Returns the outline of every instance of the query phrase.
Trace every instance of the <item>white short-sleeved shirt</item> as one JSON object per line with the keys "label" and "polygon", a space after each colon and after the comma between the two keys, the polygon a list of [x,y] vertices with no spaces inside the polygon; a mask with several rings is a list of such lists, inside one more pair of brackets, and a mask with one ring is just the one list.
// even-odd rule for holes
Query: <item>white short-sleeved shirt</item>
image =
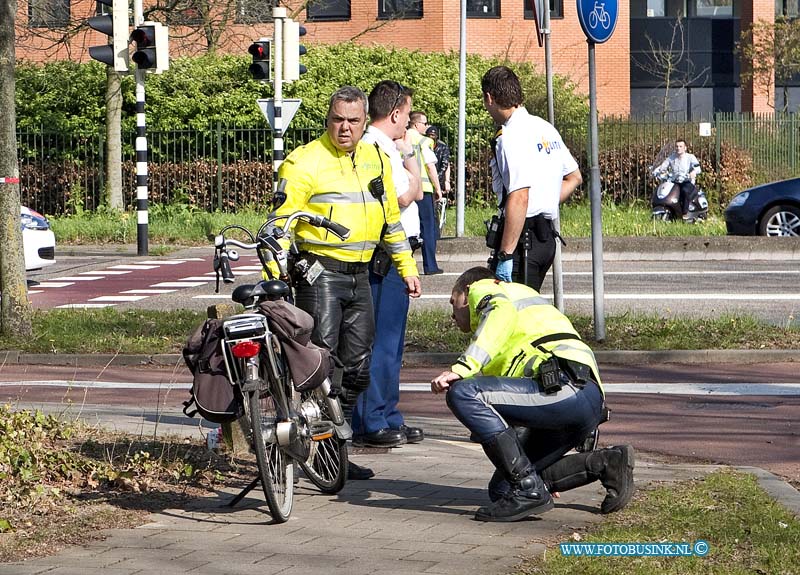
{"label": "white short-sleeved shirt", "polygon": [[502,133],[497,139],[496,158],[491,161],[494,191],[498,194],[498,206],[503,198],[501,183],[510,192],[529,187],[528,196],[527,217],[543,214],[549,219],[557,218],[561,187],[564,176],[578,169],[578,164],[565,145],[559,133],[554,126],[541,118],[529,114],[525,108],[519,107],[502,127]]}
{"label": "white short-sleeved shirt", "polygon": [[[390,159],[395,190],[398,198],[409,192],[410,182],[401,155],[392,139],[385,134],[379,129],[369,125],[361,140],[371,144],[376,144]],[[407,237],[418,237],[420,233],[420,223],[417,202],[411,202],[408,206],[401,208],[401,222]]]}

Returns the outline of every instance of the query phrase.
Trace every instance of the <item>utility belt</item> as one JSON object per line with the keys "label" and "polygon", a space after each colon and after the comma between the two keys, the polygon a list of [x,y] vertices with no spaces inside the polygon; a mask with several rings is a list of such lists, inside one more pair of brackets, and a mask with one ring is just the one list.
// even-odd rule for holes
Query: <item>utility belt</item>
{"label": "utility belt", "polygon": [[328,271],[346,274],[357,274],[366,272],[368,269],[368,263],[364,262],[344,262],[330,257],[314,254],[307,252],[301,252],[300,257],[307,260],[312,266],[316,261]]}
{"label": "utility belt", "polygon": [[597,385],[590,367],[582,363],[572,360],[559,357],[552,352],[542,347],[543,344],[554,341],[569,340],[580,340],[579,336],[569,333],[555,333],[537,339],[531,342],[531,346],[544,353],[549,354],[550,358],[542,362],[539,367],[539,383],[542,390],[545,394],[551,394],[560,391],[564,385],[570,385],[576,389],[582,389],[588,384],[593,383]]}
{"label": "utility belt", "polygon": [[[549,241],[555,237],[559,238],[562,244],[566,245],[561,237],[555,230],[552,221],[543,214],[538,214],[534,216],[526,218],[524,226],[518,242],[517,249],[521,249],[528,250],[532,249],[534,238],[541,243]],[[485,222],[487,228],[486,239],[486,246],[496,251],[499,251],[502,240],[505,222],[505,216],[494,215],[491,219]]]}

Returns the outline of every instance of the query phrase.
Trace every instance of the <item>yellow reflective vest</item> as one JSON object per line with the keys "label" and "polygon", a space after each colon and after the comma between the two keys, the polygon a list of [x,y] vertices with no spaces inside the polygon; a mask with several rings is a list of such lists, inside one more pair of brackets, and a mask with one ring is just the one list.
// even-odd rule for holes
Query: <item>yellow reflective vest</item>
{"label": "yellow reflective vest", "polygon": [[[374,145],[359,141],[354,152],[350,154],[337,149],[326,132],[322,137],[294,150],[279,167],[279,178],[286,179],[286,201],[275,211],[276,215],[288,215],[299,210],[320,214],[349,228],[351,232],[349,238],[343,241],[327,230],[298,221],[294,229],[294,237],[300,250],[346,262],[369,262],[378,243],[385,223],[386,229],[383,235],[383,245],[389,253],[400,275],[406,277],[419,275],[410,246],[400,221],[400,215],[389,158]],[[369,181],[382,176],[384,193],[380,201],[369,191]]]}
{"label": "yellow reflective vest", "polygon": [[[560,358],[571,360],[588,366],[601,389],[599,372],[593,352],[580,338],[569,320],[536,291],[526,285],[485,278],[470,285],[468,295],[471,329],[474,335],[468,347],[450,370],[464,378],[481,373],[485,375],[511,377],[529,377],[537,375],[540,364],[552,354]],[[562,338],[532,346],[532,342],[555,334],[564,335],[574,335],[576,339]]]}
{"label": "yellow reflective vest", "polygon": [[421,185],[423,193],[434,193],[434,187],[431,181],[423,155],[422,147],[425,146],[432,150],[434,146],[432,139],[422,135],[416,129],[409,129],[411,142],[419,168],[420,172]]}

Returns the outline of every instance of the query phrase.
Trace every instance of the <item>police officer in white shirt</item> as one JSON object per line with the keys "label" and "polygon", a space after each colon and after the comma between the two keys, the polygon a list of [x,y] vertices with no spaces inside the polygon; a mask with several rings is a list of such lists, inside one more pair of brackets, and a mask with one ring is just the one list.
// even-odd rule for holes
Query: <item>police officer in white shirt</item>
{"label": "police officer in white shirt", "polygon": [[498,198],[500,226],[493,238],[487,236],[487,242],[494,251],[490,264],[497,277],[505,281],[523,281],[523,270],[527,285],[539,291],[554,258],[556,236],[552,221],[558,217],[560,203],[566,200],[582,182],[582,177],[577,163],[565,145],[558,131],[548,122],[527,112],[523,105],[523,95],[519,79],[512,70],[504,66],[496,66],[486,72],[482,79],[483,105],[499,128],[494,143],[494,155],[491,163],[494,190]]}

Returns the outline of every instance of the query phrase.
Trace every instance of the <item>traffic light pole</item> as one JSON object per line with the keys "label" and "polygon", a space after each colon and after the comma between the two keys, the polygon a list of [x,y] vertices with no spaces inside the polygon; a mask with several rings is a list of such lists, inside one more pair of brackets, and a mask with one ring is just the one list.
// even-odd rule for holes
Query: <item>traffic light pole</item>
{"label": "traffic light pole", "polygon": [[283,56],[283,21],[287,16],[287,8],[278,6],[277,2],[273,9],[274,37],[273,45],[274,57],[274,71],[273,76],[274,98],[273,147],[273,193],[277,192],[278,178],[278,171],[284,158],[284,145],[283,138],[284,128],[282,114]]}
{"label": "traffic light pole", "polygon": [[[148,255],[148,226],[149,222],[148,211],[148,151],[146,135],[145,102],[145,71],[138,67],[135,73],[136,87],[136,121],[137,131],[135,144],[136,156],[136,176],[137,240],[137,255],[142,256]],[[134,26],[138,27],[144,22],[143,9],[143,0],[134,0]]]}

